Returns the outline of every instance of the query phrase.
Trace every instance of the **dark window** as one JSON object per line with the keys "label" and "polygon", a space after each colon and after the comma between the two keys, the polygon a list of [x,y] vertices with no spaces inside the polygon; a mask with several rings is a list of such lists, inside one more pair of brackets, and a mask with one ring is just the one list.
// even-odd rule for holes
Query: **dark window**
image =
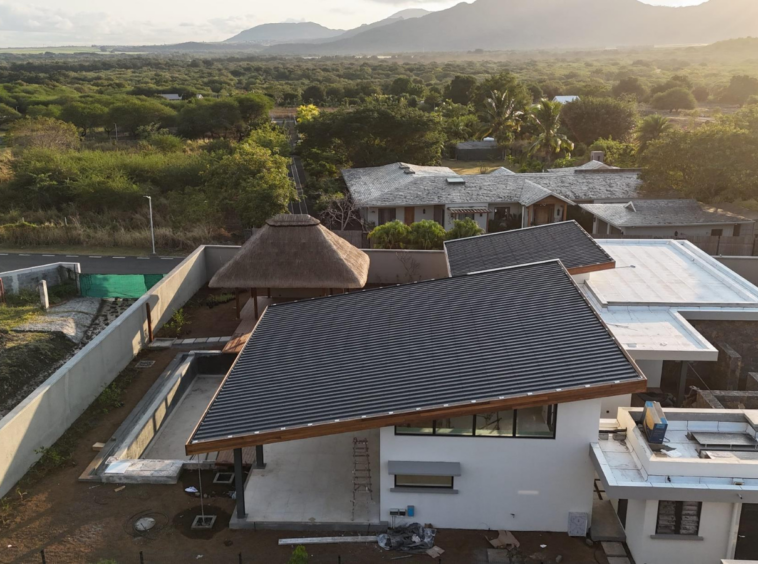
{"label": "dark window", "polygon": [[452,489],[454,477],[450,476],[436,476],[414,475],[395,475],[395,487],[431,488],[437,488]]}
{"label": "dark window", "polygon": [[379,208],[378,225],[383,225],[392,221],[396,220],[396,208]]}
{"label": "dark window", "polygon": [[557,404],[517,410],[509,410],[423,422],[416,422],[395,426],[396,435],[418,435],[482,437],[555,438],[557,413]]}
{"label": "dark window", "polygon": [[702,506],[702,502],[682,501],[659,501],[658,510],[656,532],[657,535],[680,535],[697,536],[699,531],[699,525]]}
{"label": "dark window", "polygon": [[495,210],[495,219],[498,220],[503,220],[507,219],[510,215],[510,207],[496,207]]}
{"label": "dark window", "polygon": [[733,236],[736,237],[740,236],[741,232],[741,226],[742,225],[738,224],[734,226],[733,231]]}
{"label": "dark window", "polygon": [[711,234],[711,236],[717,236],[719,237],[723,235],[723,229],[712,229]]}

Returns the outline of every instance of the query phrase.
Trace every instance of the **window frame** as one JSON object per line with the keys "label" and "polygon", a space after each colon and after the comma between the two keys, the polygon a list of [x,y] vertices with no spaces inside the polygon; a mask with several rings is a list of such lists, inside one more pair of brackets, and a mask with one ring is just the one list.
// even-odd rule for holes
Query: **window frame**
{"label": "window frame", "polygon": [[428,475],[427,477],[441,478],[442,477],[450,479],[450,486],[435,485],[437,486],[429,485],[406,484],[402,485],[398,484],[398,476],[410,476],[406,474],[394,474],[394,489],[403,489],[408,490],[413,489],[438,490],[454,490],[454,484],[455,476],[434,476]]}
{"label": "window frame", "polygon": [[397,430],[402,428],[395,424],[393,433],[397,436],[428,437],[465,438],[500,439],[553,440],[556,438],[557,428],[558,404],[548,404],[548,419],[546,422],[552,433],[551,435],[536,436],[528,436],[518,435],[518,409],[503,411],[513,411],[513,420],[512,435],[476,434],[477,417],[483,414],[476,414],[472,415],[472,432],[469,434],[437,434],[437,420],[432,420],[432,433],[421,433],[399,432]]}
{"label": "window frame", "polygon": [[[694,501],[688,502],[682,501],[660,500],[659,499],[656,512],[656,522],[655,537],[672,537],[695,538],[699,538],[699,534],[701,523],[703,501]],[[697,503],[697,530],[693,533],[681,533],[682,515],[684,507],[684,503]],[[675,503],[675,509],[674,516],[675,518],[675,532],[660,532],[660,513],[662,503]]]}

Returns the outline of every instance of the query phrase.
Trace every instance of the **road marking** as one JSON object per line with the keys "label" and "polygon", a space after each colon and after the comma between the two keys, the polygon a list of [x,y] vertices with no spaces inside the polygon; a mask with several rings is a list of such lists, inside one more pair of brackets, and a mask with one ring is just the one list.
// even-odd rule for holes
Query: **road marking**
{"label": "road marking", "polygon": [[31,256],[28,254],[20,254],[17,256]]}
{"label": "road marking", "polygon": [[174,260],[174,257],[159,257],[163,260]]}
{"label": "road marking", "polygon": [[[66,258],[77,258],[80,256],[78,255],[66,255]],[[52,256],[54,255],[49,255]]]}
{"label": "road marking", "polygon": [[124,259],[127,257],[114,257],[116,256],[112,257],[114,259]]}
{"label": "road marking", "polygon": [[8,256],[8,254],[6,253],[0,253],[0,256]]}
{"label": "road marking", "polygon": [[53,257],[57,255],[49,254],[44,254],[41,256],[46,257]]}
{"label": "road marking", "polygon": [[149,260],[149,257],[136,257],[138,261],[139,260]]}
{"label": "road marking", "polygon": [[100,256],[89,256],[89,258],[91,258],[98,259],[103,257]]}

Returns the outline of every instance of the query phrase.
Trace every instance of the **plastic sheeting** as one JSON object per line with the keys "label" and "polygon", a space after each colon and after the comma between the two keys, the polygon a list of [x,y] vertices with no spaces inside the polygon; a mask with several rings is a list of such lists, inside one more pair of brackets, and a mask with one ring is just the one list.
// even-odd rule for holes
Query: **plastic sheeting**
{"label": "plastic sheeting", "polygon": [[135,275],[116,275],[82,274],[80,280],[81,296],[86,297],[109,298],[139,298],[143,295],[163,278],[163,274]]}

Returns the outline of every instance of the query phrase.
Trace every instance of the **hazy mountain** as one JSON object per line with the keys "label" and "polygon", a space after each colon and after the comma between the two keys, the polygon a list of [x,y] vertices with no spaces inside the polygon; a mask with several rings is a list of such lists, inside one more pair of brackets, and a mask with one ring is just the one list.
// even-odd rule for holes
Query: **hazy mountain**
{"label": "hazy mountain", "polygon": [[299,54],[370,54],[402,52],[535,49],[558,48],[600,48],[651,45],[703,44],[732,38],[758,35],[758,0],[710,0],[697,6],[675,8],[649,5],[635,0],[479,0],[471,4],[462,3],[446,10],[429,14],[421,18],[407,19],[364,31],[350,37],[342,36],[318,45],[281,45],[270,49],[275,52]]}
{"label": "hazy mountain", "polygon": [[306,42],[334,38],[343,34],[345,30],[333,30],[312,22],[303,22],[301,23],[281,23],[263,24],[244,31],[224,41],[224,43],[252,43],[270,45],[292,42]]}
{"label": "hazy mountain", "polygon": [[[337,39],[346,39],[357,35],[369,30],[374,29],[405,20],[419,18],[427,15],[433,12],[423,9],[407,9],[396,13],[385,19],[369,24],[365,24],[359,27],[347,31],[340,35]],[[318,42],[323,44],[323,41]]]}

